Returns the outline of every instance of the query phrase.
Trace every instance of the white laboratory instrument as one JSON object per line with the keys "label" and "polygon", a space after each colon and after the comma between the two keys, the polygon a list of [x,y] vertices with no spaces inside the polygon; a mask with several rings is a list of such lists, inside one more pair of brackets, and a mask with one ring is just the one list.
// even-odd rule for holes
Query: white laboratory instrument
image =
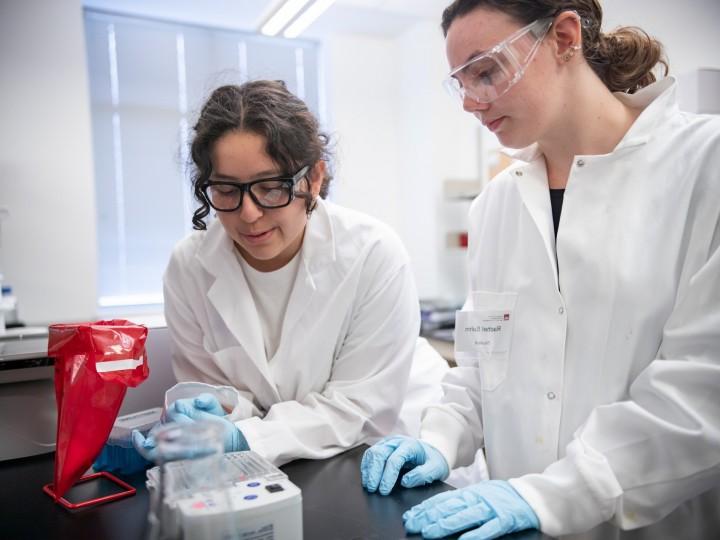
{"label": "white laboratory instrument", "polygon": [[213,489],[193,489],[188,478],[189,460],[176,461],[166,464],[164,473],[169,477],[161,480],[160,467],[155,467],[147,471],[147,486],[152,500],[158,497],[161,483],[173,486],[171,493],[166,493],[164,510],[165,520],[164,529],[185,540],[203,540],[213,538],[266,540],[303,540],[301,490],[290,481],[285,473],[253,451],[243,451],[224,454],[222,472],[224,487]]}
{"label": "white laboratory instrument", "polygon": [[682,73],[678,76],[678,101],[681,110],[703,114],[720,114],[720,69],[716,68],[700,68],[688,72]]}
{"label": "white laboratory instrument", "polygon": [[20,334],[16,336],[0,336],[0,461],[21,458],[55,451],[57,420],[55,393],[53,378],[54,371],[52,359],[47,357],[47,337]]}

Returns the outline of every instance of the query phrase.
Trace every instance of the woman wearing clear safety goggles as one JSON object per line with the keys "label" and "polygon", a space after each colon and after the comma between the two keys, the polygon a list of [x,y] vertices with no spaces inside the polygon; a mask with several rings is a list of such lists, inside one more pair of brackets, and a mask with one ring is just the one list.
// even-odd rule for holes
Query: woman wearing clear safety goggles
{"label": "woman wearing clear safety goggles", "polygon": [[661,44],[637,28],[621,28],[609,34],[601,32],[602,10],[598,0],[456,0],[444,11],[442,25],[451,72],[445,87],[507,147],[514,150],[515,163],[492,180],[470,209],[469,248],[470,291],[455,328],[456,367],[445,379],[445,403],[425,410],[420,439],[389,437],[366,451],[361,468],[363,485],[371,492],[390,493],[403,466],[402,486],[410,487],[448,478],[450,469],[473,463],[486,465],[485,480],[433,497],[409,510],[404,517],[406,530],[432,539],[469,530],[460,539],[486,539],[533,527],[555,537],[595,529],[599,538],[617,537],[619,530],[646,527],[673,513],[642,538],[715,538],[719,529],[720,445],[720,118],[682,113],[676,104],[676,83],[670,76],[657,81],[653,69],[667,66]]}

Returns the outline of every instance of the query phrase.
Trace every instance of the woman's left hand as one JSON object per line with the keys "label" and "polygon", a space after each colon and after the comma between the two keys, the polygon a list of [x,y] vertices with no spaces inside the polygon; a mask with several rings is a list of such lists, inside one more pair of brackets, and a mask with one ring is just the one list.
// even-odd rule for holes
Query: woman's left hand
{"label": "woman's left hand", "polygon": [[532,528],[539,529],[539,521],[531,507],[507,481],[493,480],[479,483],[461,489],[450,491],[431,497],[407,511],[403,516],[406,531],[411,534],[422,533],[423,538],[430,539],[441,538],[476,526],[480,527],[461,536],[459,540],[490,540],[506,534]]}

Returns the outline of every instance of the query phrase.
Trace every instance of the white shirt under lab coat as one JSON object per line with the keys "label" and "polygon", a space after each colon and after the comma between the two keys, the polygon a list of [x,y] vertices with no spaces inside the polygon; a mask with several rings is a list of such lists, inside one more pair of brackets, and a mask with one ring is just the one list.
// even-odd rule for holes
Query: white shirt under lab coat
{"label": "white shirt under lab coat", "polygon": [[165,315],[174,347],[172,364],[178,381],[194,381],[235,387],[241,396],[232,415],[252,449],[278,465],[297,458],[322,459],[394,431],[418,432],[421,408],[441,397],[440,381],[448,366],[423,340],[419,341],[419,305],[408,257],[398,238],[388,227],[367,216],[320,200],[306,227],[301,259],[285,314],[279,345],[273,357],[267,359],[259,316],[231,240],[218,221],[186,238],[175,248],[164,277]]}
{"label": "white shirt under lab coat", "polygon": [[484,314],[507,313],[509,347],[461,359],[444,381],[446,404],[430,407],[424,417],[421,437],[440,449],[453,467],[471,462],[476,449],[484,446],[490,478],[508,479],[537,512],[543,532],[554,535],[583,531],[611,518],[623,528],[641,527],[659,519],[686,500],[720,483],[720,118],[681,113],[676,105],[674,80],[666,79],[622,100],[644,110],[612,154],[575,157],[565,193],[558,235],[555,242],[545,163],[535,146],[515,156],[522,159],[500,174],[474,202],[470,212],[469,255],[471,290],[464,309]]}

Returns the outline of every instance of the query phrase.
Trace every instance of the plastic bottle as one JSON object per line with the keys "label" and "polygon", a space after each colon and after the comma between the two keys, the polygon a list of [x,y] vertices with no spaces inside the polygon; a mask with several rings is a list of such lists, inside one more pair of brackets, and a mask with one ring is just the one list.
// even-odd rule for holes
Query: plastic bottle
{"label": "plastic bottle", "polygon": [[2,285],[2,293],[0,297],[0,310],[3,312],[6,329],[8,327],[16,326],[19,324],[17,307],[17,299],[14,295],[11,287],[7,285]]}

